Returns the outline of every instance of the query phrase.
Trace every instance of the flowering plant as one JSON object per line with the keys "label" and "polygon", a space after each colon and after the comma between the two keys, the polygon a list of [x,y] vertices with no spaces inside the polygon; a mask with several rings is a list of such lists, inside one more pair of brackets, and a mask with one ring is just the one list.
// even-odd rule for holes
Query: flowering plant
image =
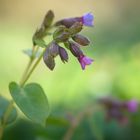
{"label": "flowering plant", "polygon": [[[33,36],[32,41],[33,41],[33,45],[32,49],[26,50],[23,52],[29,56],[29,62],[21,79],[19,83],[13,82],[9,83],[9,90],[13,100],[9,101],[1,96],[0,99],[0,105],[1,109],[0,114],[0,138],[2,137],[4,129],[6,125],[16,120],[17,115],[17,111],[14,105],[15,103],[18,107],[28,118],[37,123],[44,125],[49,114],[49,107],[48,100],[44,91],[40,85],[36,83],[30,83],[26,84],[31,75],[39,63],[42,59],[46,65],[50,70],[53,70],[55,66],[55,57],[59,56],[63,63],[68,62],[68,58],[69,58],[67,50],[70,51],[80,64],[83,70],[85,69],[86,65],[90,65],[93,61],[93,60],[85,55],[82,50],[82,46],[87,46],[90,42],[88,38],[78,33],[83,29],[83,26],[93,26],[93,14],[89,13],[82,15],[84,16],[71,18],[63,19],[53,24],[54,17],[54,13],[50,9],[47,13],[40,27],[36,31]],[[48,36],[52,36],[52,40],[47,44],[46,41]]]}

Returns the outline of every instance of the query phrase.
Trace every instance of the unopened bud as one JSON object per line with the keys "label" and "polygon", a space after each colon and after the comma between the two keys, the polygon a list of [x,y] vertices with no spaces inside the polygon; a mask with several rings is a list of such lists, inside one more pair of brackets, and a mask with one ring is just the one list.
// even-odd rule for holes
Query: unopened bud
{"label": "unopened bud", "polygon": [[43,47],[44,47],[45,43],[43,40],[43,36],[44,38],[47,34],[46,33],[46,29],[49,28],[53,21],[54,17],[54,15],[52,11],[50,11],[52,10],[48,11],[46,15],[40,28],[37,29],[33,36],[32,41],[33,39],[33,43],[34,47],[36,45]]}
{"label": "unopened bud", "polygon": [[70,42],[69,48],[72,53],[75,57],[81,57],[79,56],[83,55],[83,53],[80,49],[79,45],[71,41]]}
{"label": "unopened bud", "polygon": [[69,18],[63,19],[55,23],[55,26],[58,26],[63,25],[68,28],[70,28],[74,23],[78,22],[82,22],[82,17],[76,17],[74,18]]}
{"label": "unopened bud", "polygon": [[33,38],[42,38],[44,34],[45,30],[45,28],[43,26],[41,27],[35,31],[34,36],[33,34]]}
{"label": "unopened bud", "polygon": [[64,48],[60,47],[59,48],[59,54],[61,59],[64,63],[67,62],[68,62],[68,54],[66,50]]}
{"label": "unopened bud", "polygon": [[44,54],[43,58],[44,62],[49,69],[52,70],[53,70],[55,66],[55,62],[53,57],[49,56],[46,57]]}
{"label": "unopened bud", "polygon": [[89,39],[79,34],[77,34],[71,38],[73,39],[73,40],[79,44],[83,46],[86,46],[90,44],[90,43]]}
{"label": "unopened bud", "polygon": [[74,35],[78,33],[82,30],[83,26],[82,23],[78,22],[75,23],[71,26],[69,32],[70,30],[71,35]]}
{"label": "unopened bud", "polygon": [[54,59],[59,53],[59,49],[58,51],[59,47],[55,42],[52,42],[46,49],[46,50],[43,56],[43,59],[45,63],[50,70],[53,70],[55,66],[55,62]]}
{"label": "unopened bud", "polygon": [[69,30],[63,26],[60,27],[55,31],[53,35],[53,39],[57,42],[64,42],[68,41],[68,40],[70,36]]}
{"label": "unopened bud", "polygon": [[53,11],[49,10],[45,16],[43,21],[42,26],[44,26],[46,30],[48,28],[48,26],[49,28],[52,23],[54,18],[54,14]]}
{"label": "unopened bud", "polygon": [[32,40],[33,42],[34,47],[35,45],[39,45],[40,47],[40,44],[38,44],[39,40],[44,40],[42,39],[45,34],[45,29],[46,28],[42,27],[38,29],[37,29],[33,36]]}

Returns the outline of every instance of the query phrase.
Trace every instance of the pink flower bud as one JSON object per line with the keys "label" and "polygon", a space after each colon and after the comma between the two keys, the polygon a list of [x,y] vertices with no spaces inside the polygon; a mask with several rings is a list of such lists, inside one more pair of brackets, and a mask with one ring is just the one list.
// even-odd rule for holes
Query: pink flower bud
{"label": "pink flower bud", "polygon": [[78,58],[78,59],[80,63],[83,70],[85,69],[86,65],[90,65],[93,61],[94,60],[86,56],[82,55]]}

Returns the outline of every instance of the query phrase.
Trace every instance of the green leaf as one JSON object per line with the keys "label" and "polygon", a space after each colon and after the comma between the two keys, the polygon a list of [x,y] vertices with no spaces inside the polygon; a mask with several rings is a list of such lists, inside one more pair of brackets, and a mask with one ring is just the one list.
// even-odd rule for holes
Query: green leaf
{"label": "green leaf", "polygon": [[[27,50],[23,50],[23,53],[30,57],[32,57],[33,53],[32,55],[32,49],[25,49]],[[40,56],[41,52],[42,51],[38,51],[34,57],[37,58]]]}
{"label": "green leaf", "polygon": [[[10,103],[10,101],[9,101],[3,97],[1,95],[0,97],[0,120],[3,121],[4,117],[5,114]],[[4,123],[8,124],[11,123],[16,120],[17,116],[17,112],[15,107],[13,107],[11,111],[8,115],[7,121]]]}
{"label": "green leaf", "polygon": [[9,88],[11,95],[16,103],[17,105],[26,116],[33,121],[41,124],[45,124],[45,122],[49,114],[49,107],[47,98],[43,90],[39,84],[34,83],[28,84],[24,87],[20,87],[19,85],[14,82],[12,82],[9,84]]}
{"label": "green leaf", "polygon": [[52,116],[48,118],[46,122],[46,125],[51,124],[52,125],[65,126],[69,126],[69,121],[65,118],[64,118],[57,116]]}

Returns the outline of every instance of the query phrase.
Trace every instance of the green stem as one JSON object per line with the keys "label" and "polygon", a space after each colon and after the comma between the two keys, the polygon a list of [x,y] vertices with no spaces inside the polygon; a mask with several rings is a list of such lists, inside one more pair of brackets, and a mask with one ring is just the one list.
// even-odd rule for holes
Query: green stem
{"label": "green stem", "polygon": [[100,129],[93,118],[91,117],[88,119],[90,128],[93,134],[93,136],[97,137],[96,138],[96,140],[104,140],[103,135]]}
{"label": "green stem", "polygon": [[29,72],[26,76],[24,80],[20,83],[20,86],[23,87],[33,72],[34,70],[37,66],[41,60],[45,51],[46,50],[44,50],[35,63]]}
{"label": "green stem", "polygon": [[0,130],[0,140],[2,140],[2,138],[4,129],[1,125]]}
{"label": "green stem", "polygon": [[35,57],[39,49],[39,47],[36,47],[36,50],[35,47],[36,46],[33,46],[32,51],[32,56],[31,56],[27,66],[20,81],[19,83],[21,84],[23,80],[24,81],[25,78],[31,66],[35,59]]}
{"label": "green stem", "polygon": [[[35,59],[30,59],[30,60],[23,75],[23,79],[22,77],[23,80],[21,80],[20,85],[23,86],[24,86],[24,85],[29,78],[33,72],[34,70],[37,66],[41,60],[45,51],[46,50],[44,50],[33,66],[30,71],[29,70],[34,60]],[[13,103],[14,103],[12,100],[7,108],[6,112],[5,112],[3,120],[1,125],[0,126],[0,140],[2,139],[4,129],[9,116],[13,108]],[[37,53],[38,49],[39,48],[37,48],[34,54],[35,55]],[[30,72],[27,74],[28,70]]]}
{"label": "green stem", "polygon": [[[84,118],[87,117],[91,116],[92,113],[96,112],[99,108],[91,104],[92,105],[87,106],[83,111],[78,114],[76,118],[73,118],[73,119],[69,128],[66,132],[63,138],[63,140],[71,140],[73,136],[76,129]],[[101,137],[98,136],[100,139],[97,140],[102,140],[104,139],[100,136],[102,135],[99,136]],[[93,106],[95,107],[92,107]]]}
{"label": "green stem", "polygon": [[31,64],[32,66],[33,60],[34,59],[30,59],[26,68],[24,72],[20,82],[18,83],[22,83],[22,82],[26,76],[27,73],[30,68]]}
{"label": "green stem", "polygon": [[19,83],[21,83],[25,77],[27,73],[30,68],[31,64],[32,64],[34,59],[33,55],[35,50],[35,46],[33,46],[32,49],[32,56],[31,56],[29,61],[26,67],[21,79]]}

